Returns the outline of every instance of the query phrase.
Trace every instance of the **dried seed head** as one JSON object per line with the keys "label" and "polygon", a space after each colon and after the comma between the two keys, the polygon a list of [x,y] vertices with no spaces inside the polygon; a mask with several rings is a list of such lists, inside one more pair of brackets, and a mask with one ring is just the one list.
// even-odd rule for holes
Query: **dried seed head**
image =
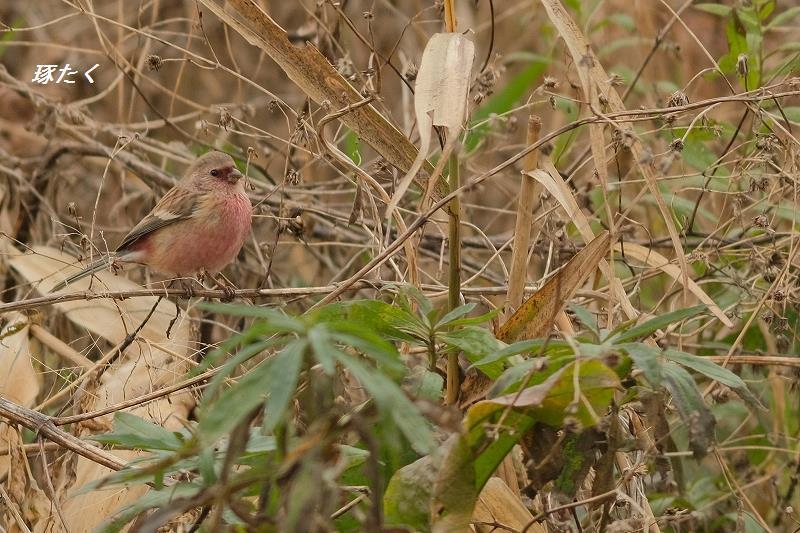
{"label": "dried seed head", "polygon": [[672,150],[678,152],[682,152],[685,146],[684,142],[682,138],[676,138],[671,142],[670,146]]}
{"label": "dried seed head", "polygon": [[286,180],[289,185],[295,186],[299,184],[301,180],[301,174],[295,169],[290,169],[286,176]]}
{"label": "dried seed head", "polygon": [[341,57],[337,59],[336,68],[340,75],[345,78],[352,81],[356,77],[356,72],[354,66],[351,60],[347,57]]}
{"label": "dried seed head", "polygon": [[688,105],[690,103],[687,95],[683,91],[679,90],[672,93],[669,97],[667,101],[667,107],[675,107]]}
{"label": "dried seed head", "polygon": [[736,68],[739,75],[743,77],[747,75],[749,71],[748,60],[748,56],[744,53],[740,53],[737,58]]}
{"label": "dried seed head", "polygon": [[758,227],[765,228],[769,228],[769,217],[765,214],[760,214],[755,216],[753,220],[753,224]]}
{"label": "dried seed head", "polygon": [[558,84],[558,81],[553,77],[549,76],[545,76],[543,80],[543,86],[547,89],[553,89],[557,88]]}
{"label": "dried seed head", "polygon": [[615,86],[619,86],[623,85],[624,81],[624,79],[619,75],[615,73],[611,73],[611,75],[608,81],[610,85]]}
{"label": "dried seed head", "polygon": [[164,61],[160,56],[153,54],[149,54],[146,59],[146,63],[149,70],[157,72],[163,65]]}
{"label": "dried seed head", "polygon": [[227,131],[228,127],[233,123],[233,118],[229,111],[225,108],[220,108],[219,114],[220,113],[218,121],[218,125]]}

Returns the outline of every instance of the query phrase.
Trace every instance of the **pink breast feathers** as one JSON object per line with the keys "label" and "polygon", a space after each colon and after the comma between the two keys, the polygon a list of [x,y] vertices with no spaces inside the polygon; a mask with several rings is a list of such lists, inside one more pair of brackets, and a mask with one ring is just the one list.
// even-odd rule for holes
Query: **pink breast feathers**
{"label": "pink breast feathers", "polygon": [[206,213],[171,225],[155,232],[146,246],[148,258],[145,262],[160,272],[185,276],[193,275],[202,270],[212,273],[217,273],[235,259],[250,231],[252,209],[249,201],[244,194],[233,194],[212,205],[202,206]]}

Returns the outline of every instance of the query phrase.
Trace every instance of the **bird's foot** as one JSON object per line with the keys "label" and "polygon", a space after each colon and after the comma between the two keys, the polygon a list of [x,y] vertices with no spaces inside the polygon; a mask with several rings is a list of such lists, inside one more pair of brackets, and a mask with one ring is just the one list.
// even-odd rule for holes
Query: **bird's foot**
{"label": "bird's foot", "polygon": [[228,302],[233,301],[236,296],[236,292],[234,287],[227,282],[221,274],[215,276],[211,276],[211,278],[215,283],[216,286],[223,291],[224,295],[220,300],[224,302]]}
{"label": "bird's foot", "polygon": [[180,283],[181,289],[185,291],[185,295],[187,299],[192,299],[195,295],[194,280],[190,279],[180,279]]}

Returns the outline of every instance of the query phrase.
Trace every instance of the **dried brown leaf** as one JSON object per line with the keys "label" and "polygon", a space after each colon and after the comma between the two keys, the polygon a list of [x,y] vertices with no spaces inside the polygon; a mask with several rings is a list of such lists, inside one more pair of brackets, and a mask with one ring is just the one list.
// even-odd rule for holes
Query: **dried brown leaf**
{"label": "dried brown leaf", "polygon": [[609,232],[604,232],[589,243],[541,288],[527,300],[520,307],[499,329],[497,337],[505,342],[512,342],[519,339],[529,339],[542,337],[547,335],[555,320],[556,316],[578,288],[596,268],[609,246]]}

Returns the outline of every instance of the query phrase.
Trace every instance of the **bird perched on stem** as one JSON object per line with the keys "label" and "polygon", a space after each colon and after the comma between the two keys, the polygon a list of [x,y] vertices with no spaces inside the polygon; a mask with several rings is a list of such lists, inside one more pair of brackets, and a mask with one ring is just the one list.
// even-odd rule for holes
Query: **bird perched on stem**
{"label": "bird perched on stem", "polygon": [[114,252],[91,263],[53,288],[54,293],[73,282],[117,263],[137,263],[146,265],[161,273],[183,276],[204,273],[216,274],[236,258],[250,230],[252,207],[243,187],[242,176],[230,155],[213,150],[199,158],[189,167],[184,176],[126,236]]}

